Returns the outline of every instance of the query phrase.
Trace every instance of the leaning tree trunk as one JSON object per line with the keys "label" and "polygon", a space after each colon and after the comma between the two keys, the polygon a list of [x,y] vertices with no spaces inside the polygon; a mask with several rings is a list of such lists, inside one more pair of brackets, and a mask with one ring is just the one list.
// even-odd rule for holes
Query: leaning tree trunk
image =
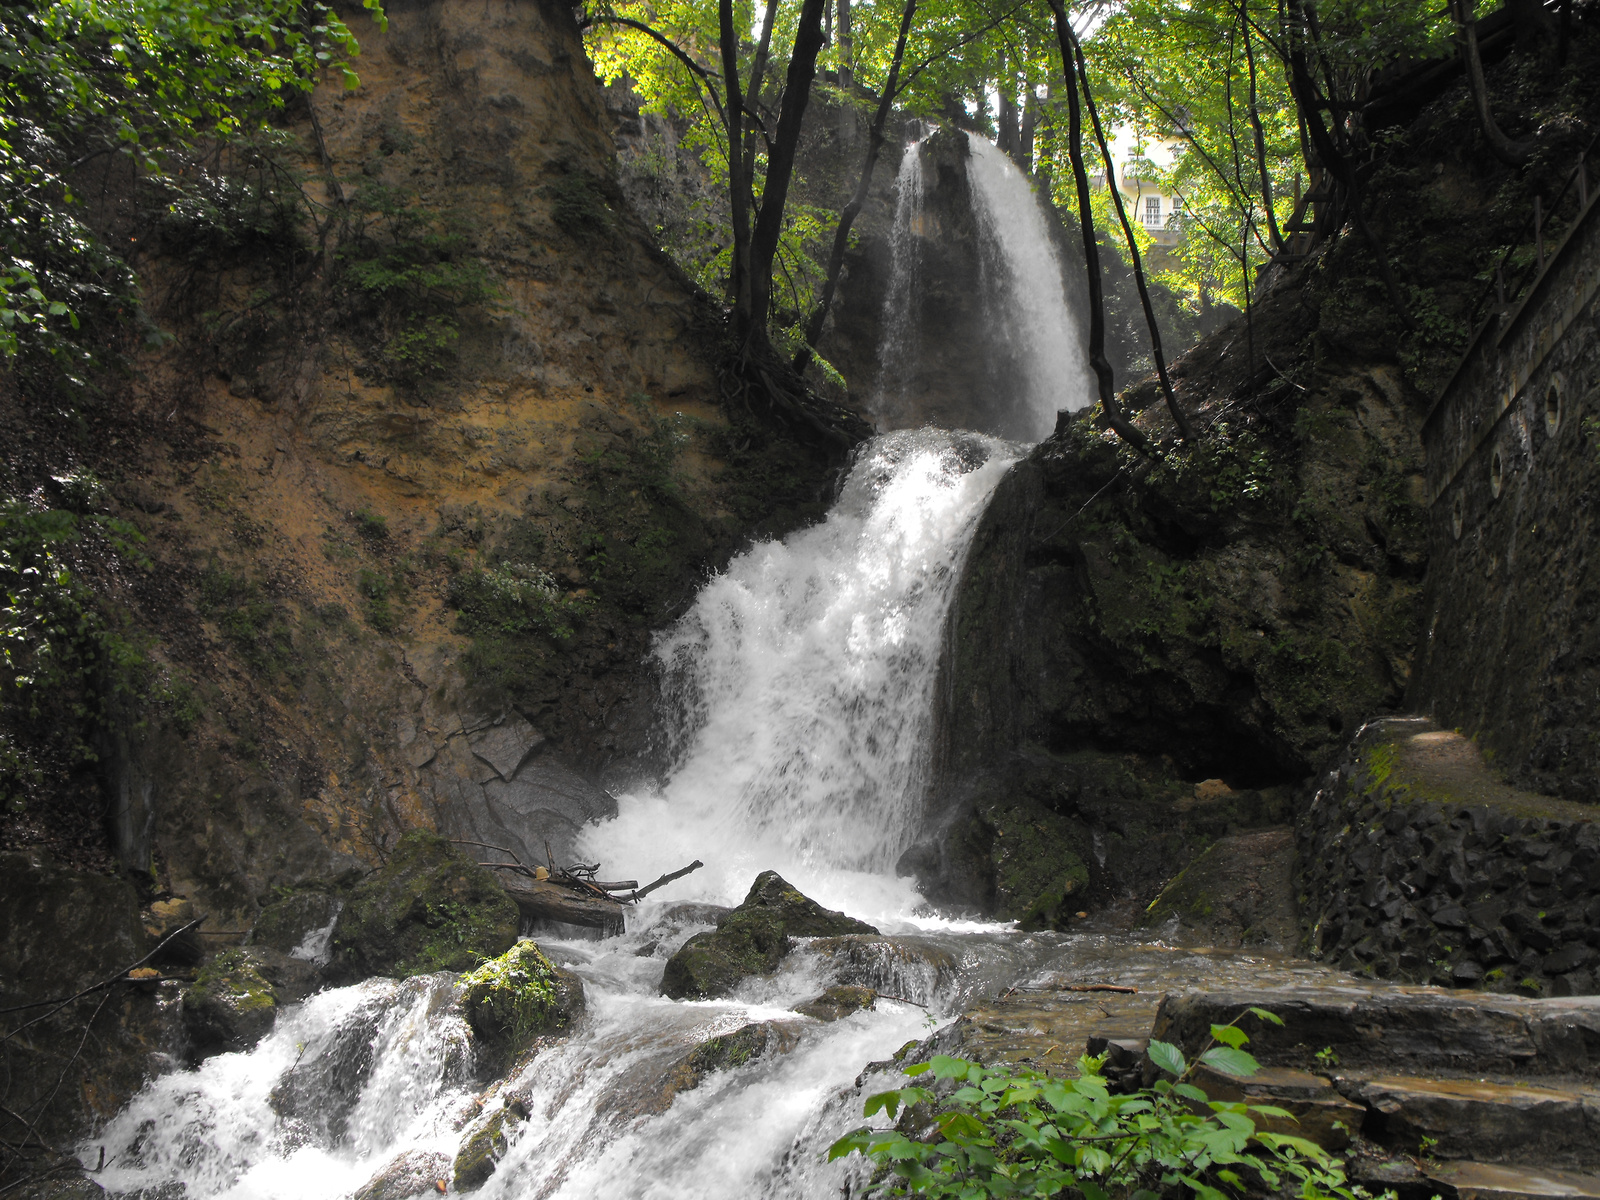
{"label": "leaning tree trunk", "polygon": [[765,326],[771,303],[771,273],[782,231],[782,223],[805,111],[815,75],[816,60],[823,46],[822,16],[823,0],[803,0],[787,74],[777,126],[770,146],[765,187],[750,239],[749,274],[749,305],[743,317],[741,334],[746,345],[765,341]]}
{"label": "leaning tree trunk", "polygon": [[[1117,402],[1113,371],[1105,353],[1105,305],[1098,247],[1094,230],[1091,189],[1082,153],[1082,129],[1074,38],[1061,0],[1050,0],[1061,53],[1067,91],[1069,122],[1068,152],[1075,180],[1086,267],[1090,311],[1089,360],[1096,377],[1101,404],[1111,428],[1128,444],[1147,457],[1152,452],[1147,438],[1124,417]],[[1108,180],[1108,185],[1114,187],[1114,180]]]}
{"label": "leaning tree trunk", "polygon": [[906,0],[889,72],[869,133],[868,146],[855,193],[842,211],[831,250],[822,295],[804,330],[805,343],[796,354],[793,365],[796,371],[803,371],[811,360],[836,292],[851,229],[869,193],[876,166],[885,142],[883,131],[898,91],[898,78],[918,0]]}

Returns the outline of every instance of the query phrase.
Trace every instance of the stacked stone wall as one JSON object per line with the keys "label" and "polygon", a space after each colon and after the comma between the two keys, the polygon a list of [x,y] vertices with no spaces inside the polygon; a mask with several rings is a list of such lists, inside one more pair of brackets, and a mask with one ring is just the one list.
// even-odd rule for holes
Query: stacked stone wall
{"label": "stacked stone wall", "polygon": [[1393,719],[1371,723],[1358,734],[1346,759],[1328,775],[1298,824],[1298,897],[1312,955],[1355,973],[1397,981],[1558,996],[1600,993],[1600,822],[1589,818],[1589,809],[1514,790],[1494,782],[1469,741],[1418,719]]}

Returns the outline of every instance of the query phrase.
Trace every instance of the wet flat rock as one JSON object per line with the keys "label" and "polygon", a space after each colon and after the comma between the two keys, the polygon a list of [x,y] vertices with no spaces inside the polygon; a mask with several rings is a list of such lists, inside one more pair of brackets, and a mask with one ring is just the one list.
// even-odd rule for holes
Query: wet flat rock
{"label": "wet flat rock", "polygon": [[1077,1061],[1091,1036],[1129,1041],[1146,1037],[1160,1001],[1160,993],[1073,992],[1054,989],[1015,989],[978,1005],[934,1037],[933,1052],[957,1055],[989,1065],[1007,1064],[1055,1074],[1075,1074]]}
{"label": "wet flat rock", "polygon": [[1483,1080],[1432,1079],[1417,1077],[1382,1077],[1361,1081],[1341,1081],[1345,1090],[1379,1118],[1368,1123],[1373,1139],[1398,1150],[1428,1144],[1432,1154],[1445,1158],[1470,1158],[1480,1162],[1535,1161],[1549,1166],[1600,1167],[1600,1091],[1500,1083]]}
{"label": "wet flat rock", "polygon": [[1511,1167],[1478,1163],[1432,1165],[1426,1173],[1429,1180],[1453,1190],[1457,1200],[1600,1200],[1600,1176],[1576,1173],[1542,1167]]}
{"label": "wet flat rock", "polygon": [[1151,1034],[1193,1053],[1205,1043],[1211,1024],[1232,1022],[1252,1006],[1266,1008],[1284,1019],[1281,1028],[1247,1016],[1240,1022],[1251,1036],[1251,1049],[1264,1064],[1310,1067],[1317,1051],[1330,1046],[1345,1066],[1428,1074],[1436,1071],[1600,1079],[1600,997],[1539,999],[1418,987],[1325,986],[1316,988],[1244,989],[1167,996]]}

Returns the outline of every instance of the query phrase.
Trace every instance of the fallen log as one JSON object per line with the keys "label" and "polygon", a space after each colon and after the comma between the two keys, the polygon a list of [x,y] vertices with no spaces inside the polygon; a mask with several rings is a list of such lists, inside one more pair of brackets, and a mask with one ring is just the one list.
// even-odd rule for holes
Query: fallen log
{"label": "fallen log", "polygon": [[624,928],[624,905],[608,897],[604,898],[547,880],[507,879],[501,881],[506,892],[517,905],[522,915],[529,920],[551,920],[601,929],[608,935],[620,934]]}

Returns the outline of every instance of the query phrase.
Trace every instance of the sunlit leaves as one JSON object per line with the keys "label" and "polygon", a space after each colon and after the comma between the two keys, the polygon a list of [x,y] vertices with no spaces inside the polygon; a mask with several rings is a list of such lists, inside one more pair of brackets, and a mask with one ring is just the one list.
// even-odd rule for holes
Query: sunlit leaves
{"label": "sunlit leaves", "polygon": [[[0,2],[0,217],[6,229],[0,255],[0,362],[32,350],[49,356],[68,374],[82,364],[84,353],[69,334],[95,306],[126,315],[135,309],[131,273],[80,217],[70,180],[76,168],[106,154],[126,154],[146,177],[161,177],[169,152],[207,138],[234,138],[262,128],[284,104],[286,93],[310,90],[325,67],[342,71],[348,86],[357,82],[347,63],[360,49],[347,24],[328,5],[290,0],[66,0],[32,4]],[[380,29],[385,21],[377,0],[363,0]]]}
{"label": "sunlit leaves", "polygon": [[[1114,1094],[1101,1072],[1101,1059],[1081,1058],[1076,1079],[1051,1078],[1030,1070],[989,1068],[944,1054],[906,1069],[913,1076],[932,1074],[942,1087],[912,1087],[876,1094],[866,1101],[865,1116],[897,1121],[892,1129],[858,1128],[829,1148],[830,1160],[860,1152],[877,1167],[866,1195],[950,1197],[964,1200],[1080,1194],[1087,1200],[1150,1200],[1177,1187],[1205,1200],[1236,1200],[1264,1180],[1272,1191],[1284,1190],[1305,1200],[1356,1200],[1338,1161],[1306,1139],[1259,1130],[1256,1117],[1290,1118],[1283,1110],[1234,1102],[1213,1102],[1185,1075],[1194,1068],[1173,1045],[1151,1041],[1151,1060],[1181,1078],[1125,1094]],[[1213,1027],[1214,1038],[1197,1062],[1225,1050],[1232,1065],[1256,1070],[1237,1024]]]}

